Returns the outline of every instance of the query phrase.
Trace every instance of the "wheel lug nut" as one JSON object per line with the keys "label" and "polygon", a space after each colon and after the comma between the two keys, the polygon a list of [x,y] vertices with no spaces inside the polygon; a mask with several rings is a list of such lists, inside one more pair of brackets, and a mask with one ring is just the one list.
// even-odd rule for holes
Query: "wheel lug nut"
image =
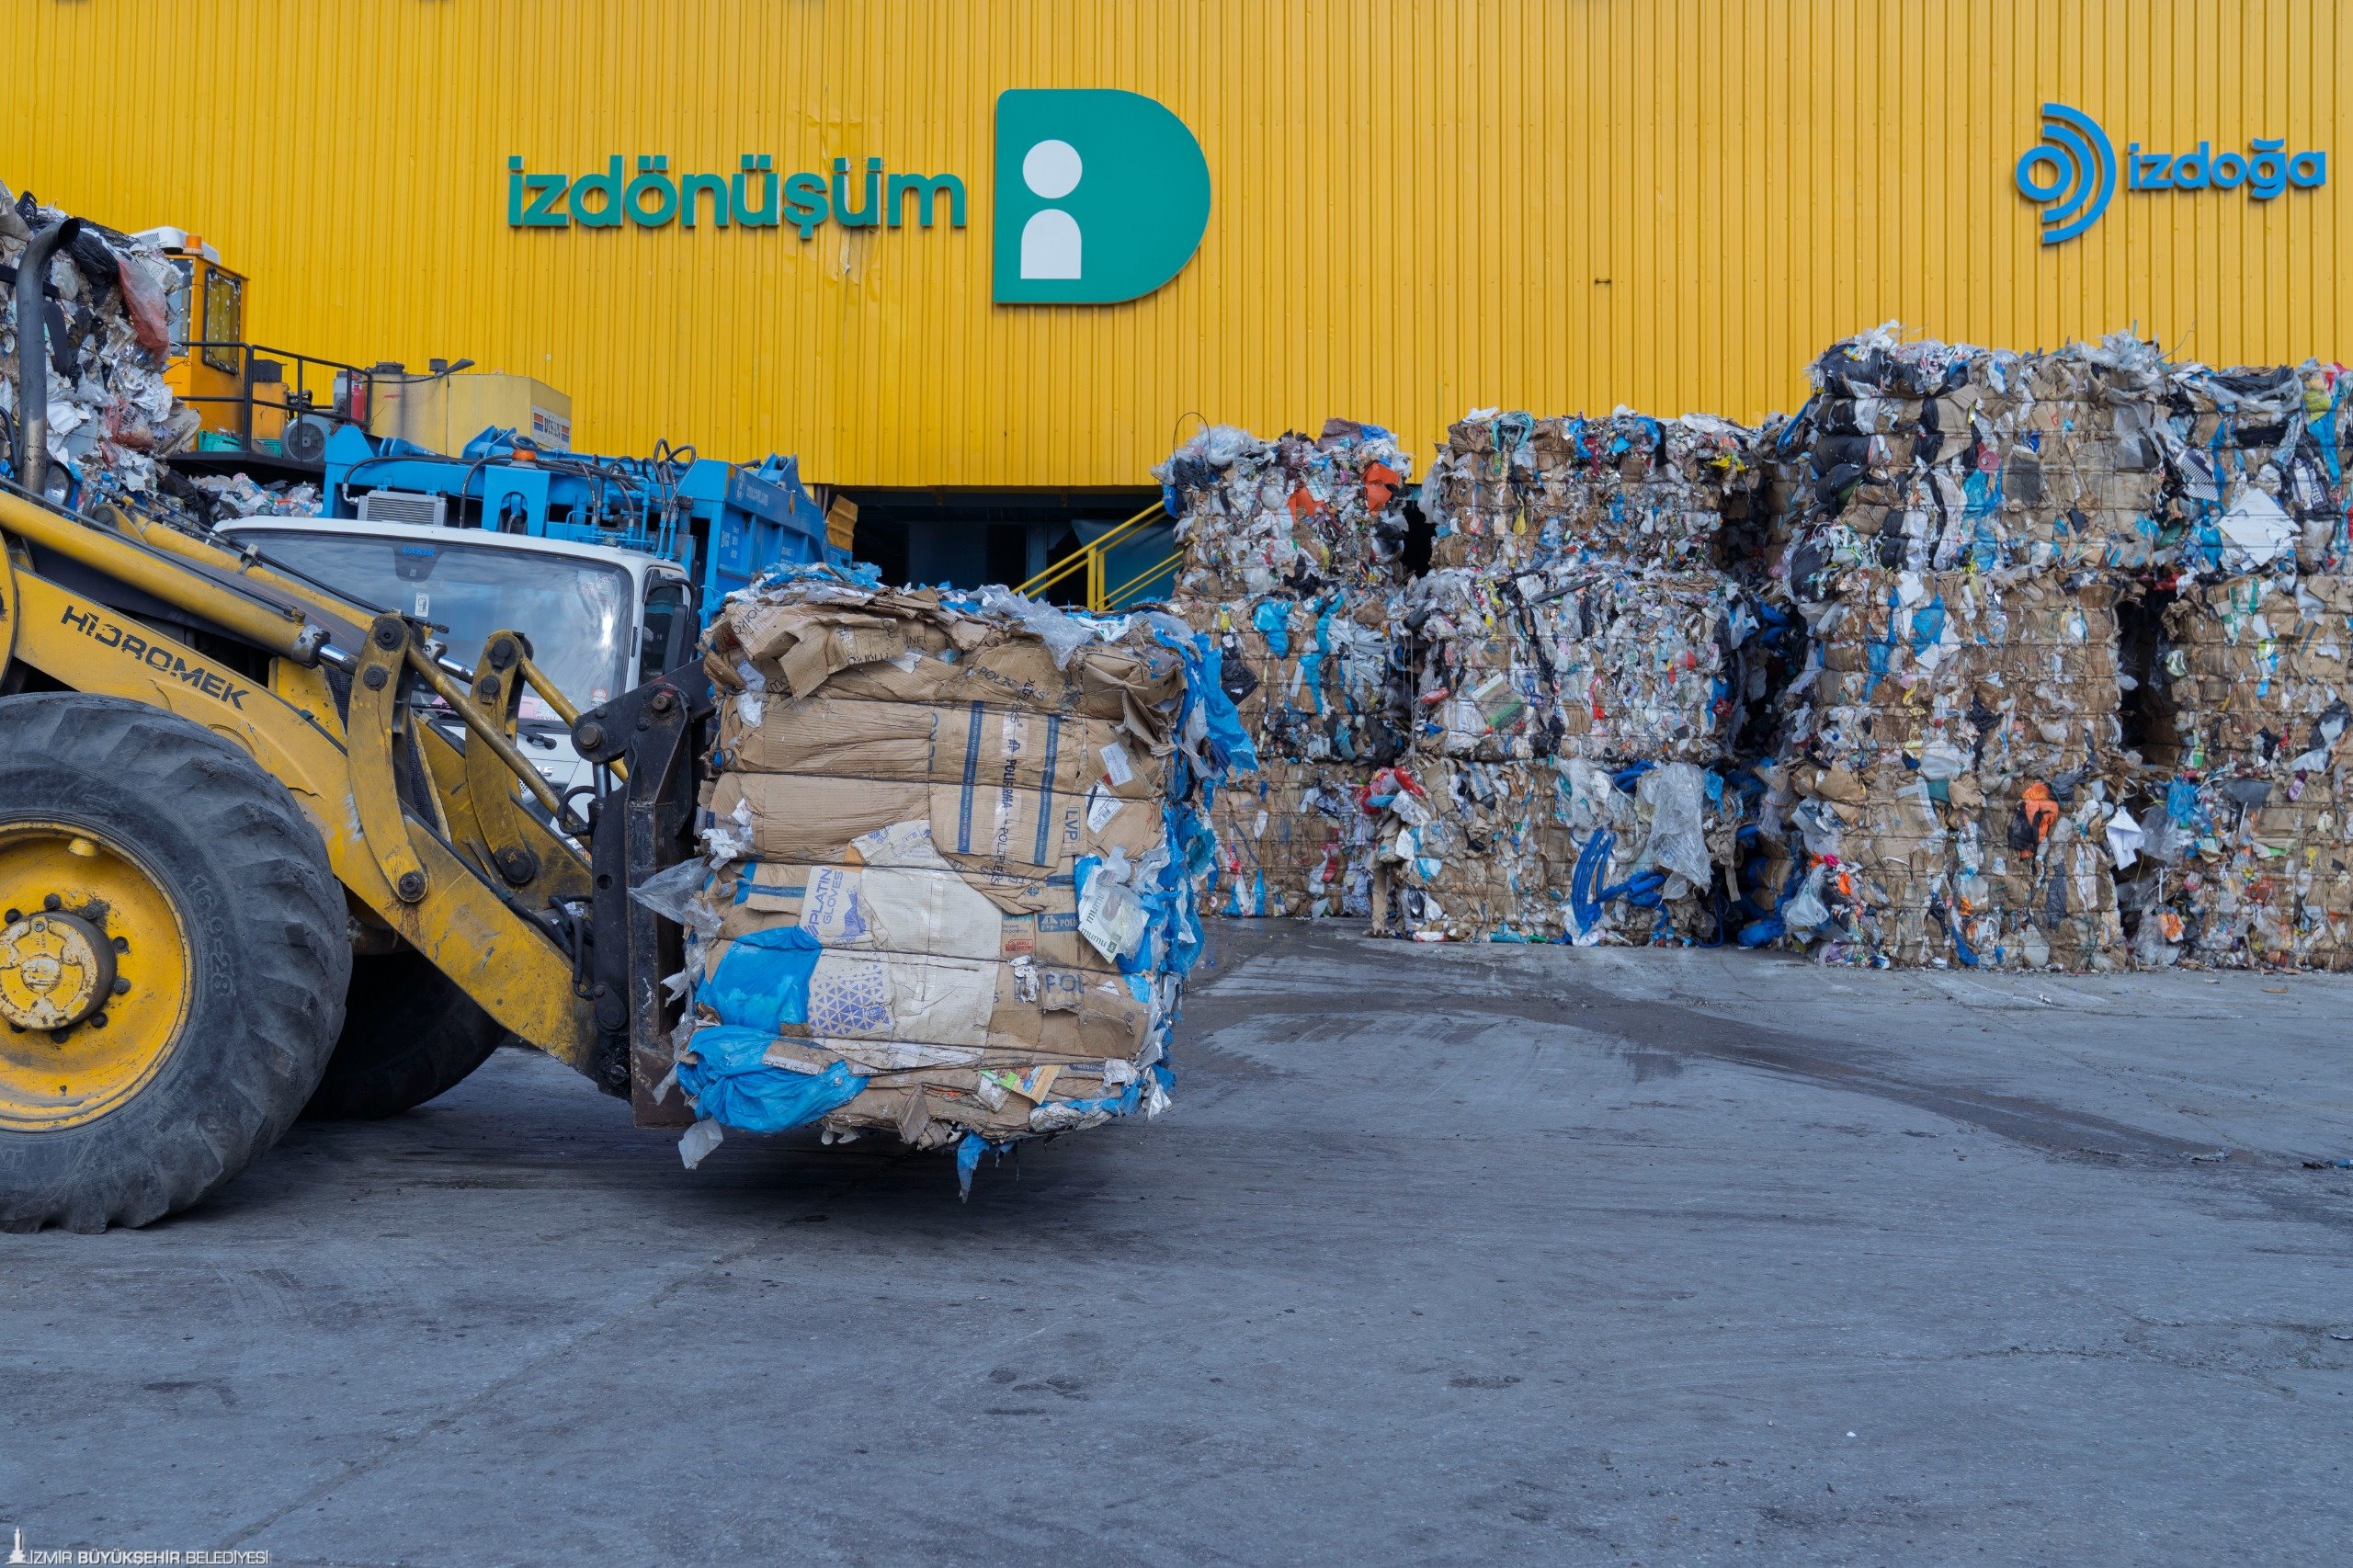
{"label": "wheel lug nut", "polygon": [[117,995],[126,994],[131,988],[130,983],[127,979],[118,976],[112,983],[112,993]]}
{"label": "wheel lug nut", "polygon": [[45,896],[44,901],[44,909],[48,911],[56,911],[62,906],[62,898],[57,894],[51,893]]}

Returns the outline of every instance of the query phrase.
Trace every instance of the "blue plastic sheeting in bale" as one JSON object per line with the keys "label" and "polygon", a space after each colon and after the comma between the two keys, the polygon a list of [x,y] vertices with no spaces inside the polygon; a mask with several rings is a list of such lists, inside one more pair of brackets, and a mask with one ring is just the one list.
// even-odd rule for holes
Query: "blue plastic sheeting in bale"
{"label": "blue plastic sheeting in bale", "polygon": [[722,1025],[697,1030],[689,1055],[678,1063],[678,1083],[694,1102],[701,1118],[747,1131],[771,1134],[809,1124],[847,1104],[866,1088],[868,1081],[838,1061],[818,1074],[802,1074],[775,1067],[764,1060],[776,1035],[756,1028]]}
{"label": "blue plastic sheeting in bale", "polygon": [[697,1001],[712,1008],[723,1023],[776,1035],[785,1024],[806,1025],[809,1016],[809,983],[823,949],[805,929],[795,926],[753,931],[733,942],[714,974],[697,990]]}

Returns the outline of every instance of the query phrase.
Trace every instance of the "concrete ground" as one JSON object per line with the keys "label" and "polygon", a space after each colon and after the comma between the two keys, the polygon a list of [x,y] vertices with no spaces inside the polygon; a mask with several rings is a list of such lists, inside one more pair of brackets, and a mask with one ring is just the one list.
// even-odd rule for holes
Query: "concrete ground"
{"label": "concrete ground", "polygon": [[2307,1166],[2353,1156],[2352,984],[2241,975],[2087,980],[1833,971],[1737,953],[1404,948],[1326,930],[1227,926],[1187,1010],[1174,1114],[1064,1139],[983,1171],[965,1206],[945,1160],[737,1136],[688,1174],[672,1146],[545,1058],[508,1051],[442,1102],[385,1124],[307,1127],[205,1208],[141,1233],[0,1236],[0,1546],[266,1550],[275,1563],[1278,1562],[2341,1562],[2353,1516],[2353,1170]]}

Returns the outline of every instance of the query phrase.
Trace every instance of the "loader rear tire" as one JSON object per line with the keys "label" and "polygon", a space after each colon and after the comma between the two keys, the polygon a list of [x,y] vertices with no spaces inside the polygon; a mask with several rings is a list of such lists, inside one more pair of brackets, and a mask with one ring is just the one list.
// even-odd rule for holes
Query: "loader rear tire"
{"label": "loader rear tire", "polygon": [[372,1119],[392,1116],[426,1103],[456,1085],[488,1059],[506,1035],[504,1028],[413,947],[354,959],[342,1033],[321,1083],[302,1114],[319,1119]]}
{"label": "loader rear tire", "polygon": [[[84,1232],[145,1223],[196,1203],[241,1172],[285,1131],[316,1086],[340,1028],[351,960],[345,900],[319,833],[286,788],[243,750],[188,721],[142,704],[75,692],[0,698],[0,918],[15,912],[16,945],[0,948],[0,1230],[26,1231],[52,1224]],[[43,1027],[40,1010],[78,987],[85,1015],[62,1029]]]}

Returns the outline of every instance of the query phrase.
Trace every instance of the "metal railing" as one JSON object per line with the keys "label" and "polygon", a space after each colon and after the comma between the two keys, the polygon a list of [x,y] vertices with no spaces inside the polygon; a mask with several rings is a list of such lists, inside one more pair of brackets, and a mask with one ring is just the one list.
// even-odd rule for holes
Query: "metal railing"
{"label": "metal railing", "polygon": [[1144,586],[1173,573],[1181,562],[1181,552],[1173,554],[1114,588],[1106,584],[1109,551],[1167,518],[1164,506],[1157,501],[1020,585],[1017,591],[1033,599],[1083,574],[1084,608],[1096,612],[1110,611],[1142,597]]}
{"label": "metal railing", "polygon": [[[207,431],[233,436],[242,450],[256,451],[256,406],[271,407],[288,420],[313,415],[336,425],[357,423],[364,428],[374,401],[376,373],[358,366],[240,340],[198,339],[176,347],[177,351],[235,381],[237,392],[180,395],[178,401],[192,405],[229,404],[233,427],[223,432],[208,422]],[[256,363],[272,365],[275,381],[256,379]],[[290,384],[283,379],[290,366],[294,375]],[[313,385],[314,375],[324,386]]]}

